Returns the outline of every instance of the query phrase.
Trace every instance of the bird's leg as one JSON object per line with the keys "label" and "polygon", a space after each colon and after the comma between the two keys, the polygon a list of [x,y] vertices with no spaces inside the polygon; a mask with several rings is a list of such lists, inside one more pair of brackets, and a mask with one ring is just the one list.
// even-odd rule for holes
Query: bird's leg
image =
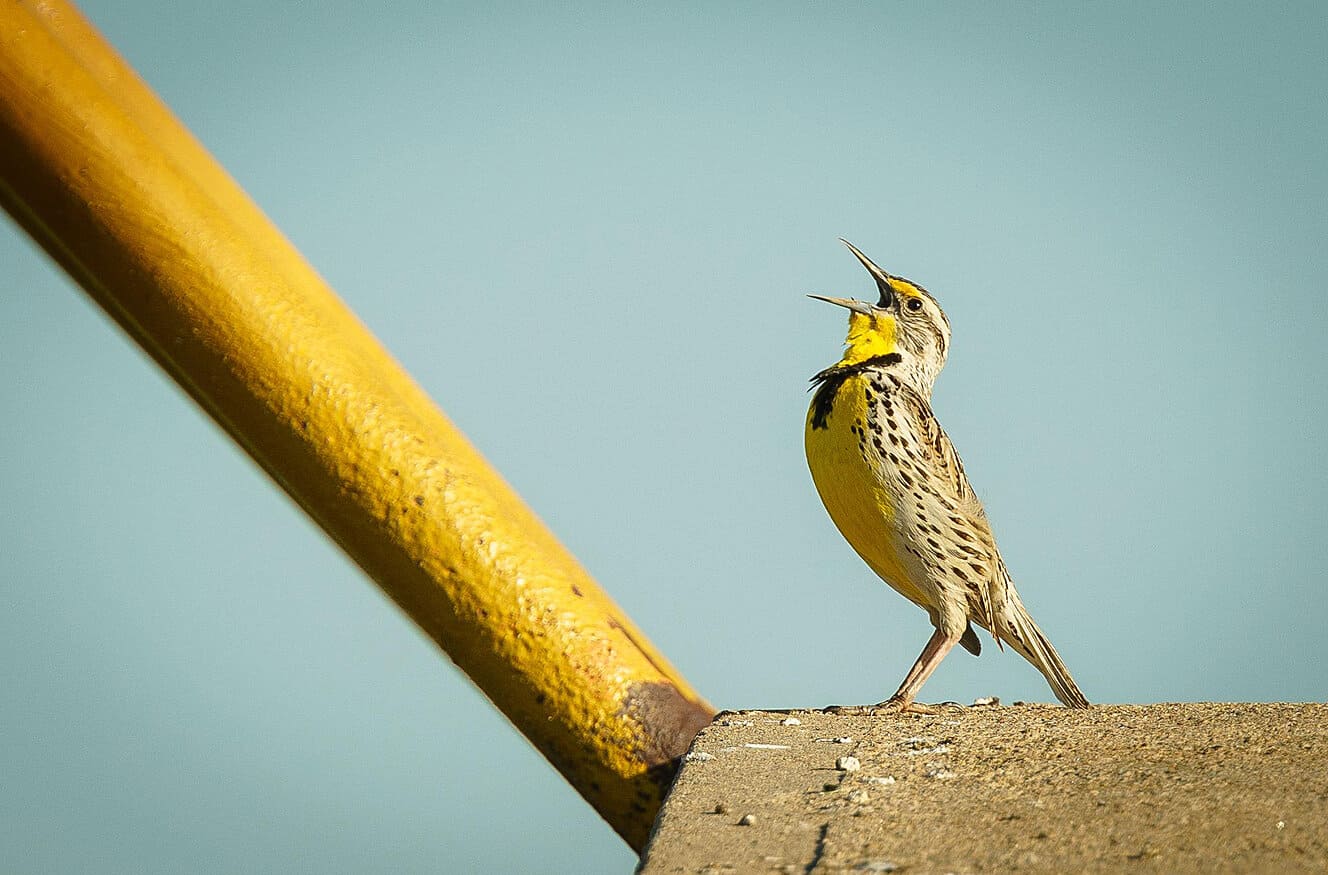
{"label": "bird's leg", "polygon": [[893,696],[873,706],[830,706],[827,712],[849,715],[869,715],[888,710],[914,714],[941,714],[941,709],[935,706],[917,703],[913,701],[923,685],[948,653],[960,641],[960,636],[948,637],[938,628],[929,639],[918,658]]}
{"label": "bird's leg", "polygon": [[930,714],[939,713],[939,709],[932,706],[915,703],[915,698],[921,688],[960,638],[947,636],[938,628],[928,640],[921,653],[896,692],[890,699],[878,704],[876,708],[896,708],[905,713],[921,713]]}

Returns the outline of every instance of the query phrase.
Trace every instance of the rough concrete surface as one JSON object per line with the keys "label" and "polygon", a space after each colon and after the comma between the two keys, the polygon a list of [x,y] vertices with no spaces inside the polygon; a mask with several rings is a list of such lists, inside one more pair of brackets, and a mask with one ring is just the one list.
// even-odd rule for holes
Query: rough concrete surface
{"label": "rough concrete surface", "polygon": [[816,711],[722,713],[693,743],[642,858],[641,873],[840,872],[973,873],[986,872],[1328,872],[1328,704],[1161,704],[1138,706],[1097,706],[1084,712],[1039,705],[958,709],[934,716],[839,716]]}

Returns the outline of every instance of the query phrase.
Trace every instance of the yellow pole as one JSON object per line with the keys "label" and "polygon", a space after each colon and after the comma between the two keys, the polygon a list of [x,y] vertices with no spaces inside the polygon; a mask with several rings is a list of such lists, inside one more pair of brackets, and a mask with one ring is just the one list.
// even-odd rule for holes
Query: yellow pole
{"label": "yellow pole", "polygon": [[47,1],[0,4],[0,203],[48,252],[444,650],[635,850],[642,847],[676,758],[713,713],[343,304],[258,209],[72,5]]}

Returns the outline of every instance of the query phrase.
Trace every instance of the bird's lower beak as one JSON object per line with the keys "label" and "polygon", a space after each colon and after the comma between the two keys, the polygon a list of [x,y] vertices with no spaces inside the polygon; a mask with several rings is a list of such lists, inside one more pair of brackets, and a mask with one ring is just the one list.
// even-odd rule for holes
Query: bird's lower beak
{"label": "bird's lower beak", "polygon": [[849,298],[841,298],[822,296],[809,293],[808,297],[840,306],[862,315],[871,315],[872,307],[869,303]]}

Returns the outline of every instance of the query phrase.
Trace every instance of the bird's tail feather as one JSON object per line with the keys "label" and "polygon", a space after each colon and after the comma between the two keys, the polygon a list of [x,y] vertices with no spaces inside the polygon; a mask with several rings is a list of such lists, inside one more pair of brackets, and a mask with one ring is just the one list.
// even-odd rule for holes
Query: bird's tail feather
{"label": "bird's tail feather", "polygon": [[1086,708],[1090,704],[1078,687],[1055,648],[1034,621],[1017,597],[1012,595],[1007,610],[1002,618],[1004,622],[1001,637],[1043,674],[1059,701],[1067,707],[1076,708]]}

